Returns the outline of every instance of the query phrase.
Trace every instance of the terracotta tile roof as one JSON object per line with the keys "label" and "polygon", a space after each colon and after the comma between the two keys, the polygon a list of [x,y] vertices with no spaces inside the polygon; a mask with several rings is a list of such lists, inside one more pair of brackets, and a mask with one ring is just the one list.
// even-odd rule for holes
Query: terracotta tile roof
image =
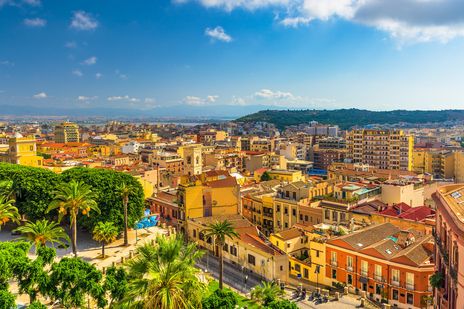
{"label": "terracotta tile roof", "polygon": [[228,178],[207,182],[207,185],[212,188],[234,187],[237,186],[237,182],[235,177],[226,177]]}
{"label": "terracotta tile roof", "polygon": [[289,229],[280,231],[279,233],[276,233],[276,237],[277,236],[284,240],[288,240],[296,238],[301,236],[304,235],[304,232],[297,228],[291,228]]}

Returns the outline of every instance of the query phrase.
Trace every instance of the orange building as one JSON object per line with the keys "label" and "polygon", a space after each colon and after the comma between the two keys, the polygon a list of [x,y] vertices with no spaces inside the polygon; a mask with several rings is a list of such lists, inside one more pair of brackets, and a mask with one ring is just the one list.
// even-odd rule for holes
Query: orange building
{"label": "orange building", "polygon": [[402,230],[390,223],[384,223],[366,228],[328,241],[326,245],[326,276],[332,279],[332,284],[340,283],[346,285],[353,291],[365,291],[367,296],[371,299],[378,302],[387,301],[390,305],[400,308],[423,308],[431,301],[432,289],[429,282],[429,278],[434,272],[433,252],[434,248],[433,237],[429,235],[421,235],[411,231]]}
{"label": "orange building", "polygon": [[464,184],[454,184],[440,187],[434,197],[435,202],[437,206],[437,215],[435,231],[436,244],[436,278],[439,278],[438,283],[435,289],[435,301],[436,307],[441,309],[464,308],[464,225]]}

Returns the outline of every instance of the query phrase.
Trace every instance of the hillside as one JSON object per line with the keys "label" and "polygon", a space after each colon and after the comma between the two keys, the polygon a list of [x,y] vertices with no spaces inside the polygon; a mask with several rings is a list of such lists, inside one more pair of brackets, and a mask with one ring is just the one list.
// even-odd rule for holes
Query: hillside
{"label": "hillside", "polygon": [[343,129],[347,129],[353,126],[361,126],[371,124],[393,124],[401,122],[405,122],[415,124],[431,122],[441,122],[457,120],[464,121],[464,110],[419,111],[396,110],[392,111],[374,111],[355,109],[341,109],[337,110],[264,110],[237,119],[235,122],[245,123],[262,121],[275,124],[279,128],[283,128],[287,126],[316,121],[327,124],[337,124]]}

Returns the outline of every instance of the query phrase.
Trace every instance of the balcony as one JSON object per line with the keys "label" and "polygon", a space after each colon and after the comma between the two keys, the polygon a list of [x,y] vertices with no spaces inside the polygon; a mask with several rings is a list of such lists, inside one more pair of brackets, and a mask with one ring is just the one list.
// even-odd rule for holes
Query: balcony
{"label": "balcony", "polygon": [[407,290],[414,291],[415,287],[413,283],[406,283],[405,286]]}
{"label": "balcony", "polygon": [[368,277],[368,271],[366,270],[361,270],[361,276],[364,277]]}
{"label": "balcony", "polygon": [[382,276],[383,275],[375,274],[374,277],[375,280],[381,282],[385,281],[384,280]]}
{"label": "balcony", "polygon": [[331,260],[331,266],[336,267],[338,267],[338,263],[337,260]]}
{"label": "balcony", "polygon": [[353,272],[353,266],[348,266],[346,267],[347,271],[352,272]]}
{"label": "balcony", "polygon": [[392,279],[391,284],[392,286],[399,287],[400,286],[400,282]]}

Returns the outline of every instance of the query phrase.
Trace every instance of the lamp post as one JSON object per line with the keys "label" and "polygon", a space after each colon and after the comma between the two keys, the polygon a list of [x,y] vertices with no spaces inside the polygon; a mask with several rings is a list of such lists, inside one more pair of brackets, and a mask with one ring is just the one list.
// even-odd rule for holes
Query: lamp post
{"label": "lamp post", "polygon": [[244,279],[245,293],[246,295],[247,291],[247,285],[248,275],[245,275]]}

